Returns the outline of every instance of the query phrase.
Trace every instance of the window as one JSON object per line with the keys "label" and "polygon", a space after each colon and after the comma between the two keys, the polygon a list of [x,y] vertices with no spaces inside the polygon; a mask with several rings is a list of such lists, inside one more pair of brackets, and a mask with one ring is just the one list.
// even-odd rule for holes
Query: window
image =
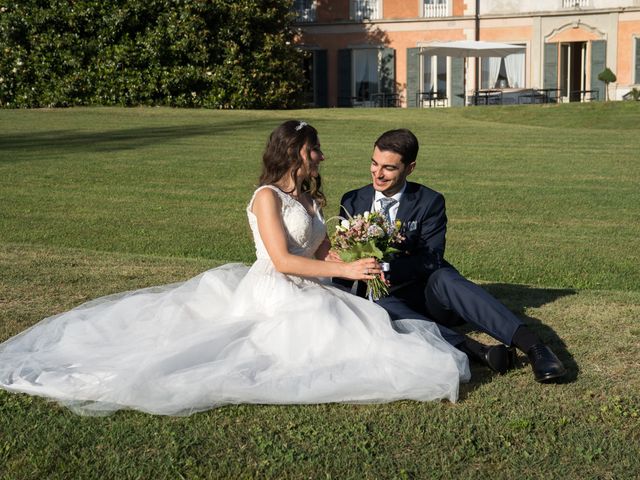
{"label": "window", "polygon": [[635,49],[635,76],[634,83],[636,84],[640,84],[640,37],[634,37]]}
{"label": "window", "polygon": [[525,88],[525,53],[515,53],[507,56],[503,58],[499,57],[482,58],[481,63],[481,87],[484,89],[501,88]]}
{"label": "window", "polygon": [[562,7],[565,8],[581,8],[590,7],[590,0],[562,0]]}
{"label": "window", "polygon": [[294,10],[296,13],[296,20],[301,23],[316,22],[316,7],[315,0],[294,0]]}
{"label": "window", "polygon": [[395,81],[395,49],[378,46],[365,45],[358,47],[338,50],[338,106],[373,106],[380,103],[384,104],[393,97],[397,98],[397,85]]}
{"label": "window", "polygon": [[422,92],[438,93],[442,96],[446,96],[447,86],[447,57],[443,56],[431,56],[426,54],[422,56]]}
{"label": "window", "polygon": [[366,102],[372,100],[372,95],[379,93],[379,84],[378,80],[379,66],[379,49],[357,49],[353,51],[354,79],[354,90],[353,95],[357,100]]}
{"label": "window", "polygon": [[351,8],[351,19],[356,21],[373,20],[382,18],[381,13],[382,13],[381,0],[351,0],[350,6]]}
{"label": "window", "polygon": [[423,9],[423,16],[428,18],[431,17],[444,17],[449,16],[449,11],[448,0],[424,0]]}
{"label": "window", "polygon": [[328,107],[327,96],[327,50],[315,49],[313,50],[305,50],[303,60],[304,86],[300,94],[301,100],[305,106]]}

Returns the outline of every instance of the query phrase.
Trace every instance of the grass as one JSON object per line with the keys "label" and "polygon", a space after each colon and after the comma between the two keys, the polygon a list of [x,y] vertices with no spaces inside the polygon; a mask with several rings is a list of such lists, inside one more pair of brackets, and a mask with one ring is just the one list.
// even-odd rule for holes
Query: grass
{"label": "grass", "polygon": [[0,110],[0,342],[48,316],[104,294],[186,279],[206,269],[231,261],[252,262],[253,250],[244,210],[259,173],[261,152],[271,129],[287,118],[303,118],[318,128],[327,159],[322,170],[329,203],[327,217],[336,212],[342,192],[367,182],[371,144],[386,128],[411,127],[423,145],[413,178],[446,194],[449,222],[447,257],[466,275],[482,283],[552,344],[571,371],[567,384],[537,385],[527,365],[499,378],[476,366],[458,404],[401,402],[385,405],[229,406],[187,417],[158,417],[125,411],[106,418],[79,417],[42,399],[0,391],[0,478],[321,478],[640,478],[640,261],[638,253],[640,206],[640,108],[633,103],[610,103],[419,110],[340,109],[279,112],[136,109]]}

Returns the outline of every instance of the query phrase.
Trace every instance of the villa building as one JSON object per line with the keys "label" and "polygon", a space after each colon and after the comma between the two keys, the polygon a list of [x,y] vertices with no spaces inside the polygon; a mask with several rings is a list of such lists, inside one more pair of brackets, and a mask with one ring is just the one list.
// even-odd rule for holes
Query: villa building
{"label": "villa building", "polygon": [[[609,98],[619,99],[634,87],[640,87],[640,0],[381,0],[295,0],[300,47],[310,52],[305,67],[310,82],[306,98],[308,104],[321,107],[371,105],[423,106],[423,100],[428,97],[430,105],[464,105],[480,91],[534,92],[541,90],[554,92],[553,101],[581,101],[605,98],[605,84],[598,79],[598,74],[608,67],[618,79],[608,87]],[[522,52],[503,57],[467,58],[431,55],[428,50],[430,43],[464,40],[507,43],[524,47]]]}

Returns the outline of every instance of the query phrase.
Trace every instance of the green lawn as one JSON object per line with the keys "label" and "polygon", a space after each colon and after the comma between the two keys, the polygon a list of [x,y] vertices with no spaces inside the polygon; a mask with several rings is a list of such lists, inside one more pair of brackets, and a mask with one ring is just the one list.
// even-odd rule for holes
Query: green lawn
{"label": "green lawn", "polygon": [[244,209],[259,176],[261,153],[270,131],[286,118],[302,118],[318,128],[326,160],[321,170],[329,203],[325,216],[336,213],[341,193],[366,183],[372,144],[379,132],[406,126],[415,132],[422,144],[414,179],[445,193],[449,220],[447,257],[467,276],[478,281],[515,311],[552,345],[570,369],[569,381],[561,385],[537,385],[526,365],[501,377],[475,366],[457,404],[402,402],[383,405],[229,406],[187,417],[158,417],[127,411],[103,418],[81,417],[42,399],[0,392],[0,478],[7,478],[425,478],[640,478],[640,103],[608,103],[417,110],[383,109],[344,109],[292,111],[216,111],[155,108],[128,109],[0,110],[0,342],[44,318],[104,294],[186,279],[206,269],[231,261],[252,262],[253,250]]}

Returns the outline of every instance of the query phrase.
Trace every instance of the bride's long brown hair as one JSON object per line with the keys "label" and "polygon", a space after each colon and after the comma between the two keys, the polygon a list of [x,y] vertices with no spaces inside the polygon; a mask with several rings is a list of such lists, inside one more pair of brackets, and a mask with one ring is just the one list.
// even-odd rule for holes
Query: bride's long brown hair
{"label": "bride's long brown hair", "polygon": [[[280,125],[271,133],[263,155],[263,169],[259,181],[260,185],[274,185],[289,172],[295,184],[296,177],[303,164],[303,158],[299,152],[304,146],[309,159],[313,149],[318,143],[318,134],[316,129],[305,122],[294,120],[289,120]],[[306,178],[302,182],[302,193],[307,193],[322,207],[326,205],[326,198],[321,189],[321,177],[319,176]]]}

